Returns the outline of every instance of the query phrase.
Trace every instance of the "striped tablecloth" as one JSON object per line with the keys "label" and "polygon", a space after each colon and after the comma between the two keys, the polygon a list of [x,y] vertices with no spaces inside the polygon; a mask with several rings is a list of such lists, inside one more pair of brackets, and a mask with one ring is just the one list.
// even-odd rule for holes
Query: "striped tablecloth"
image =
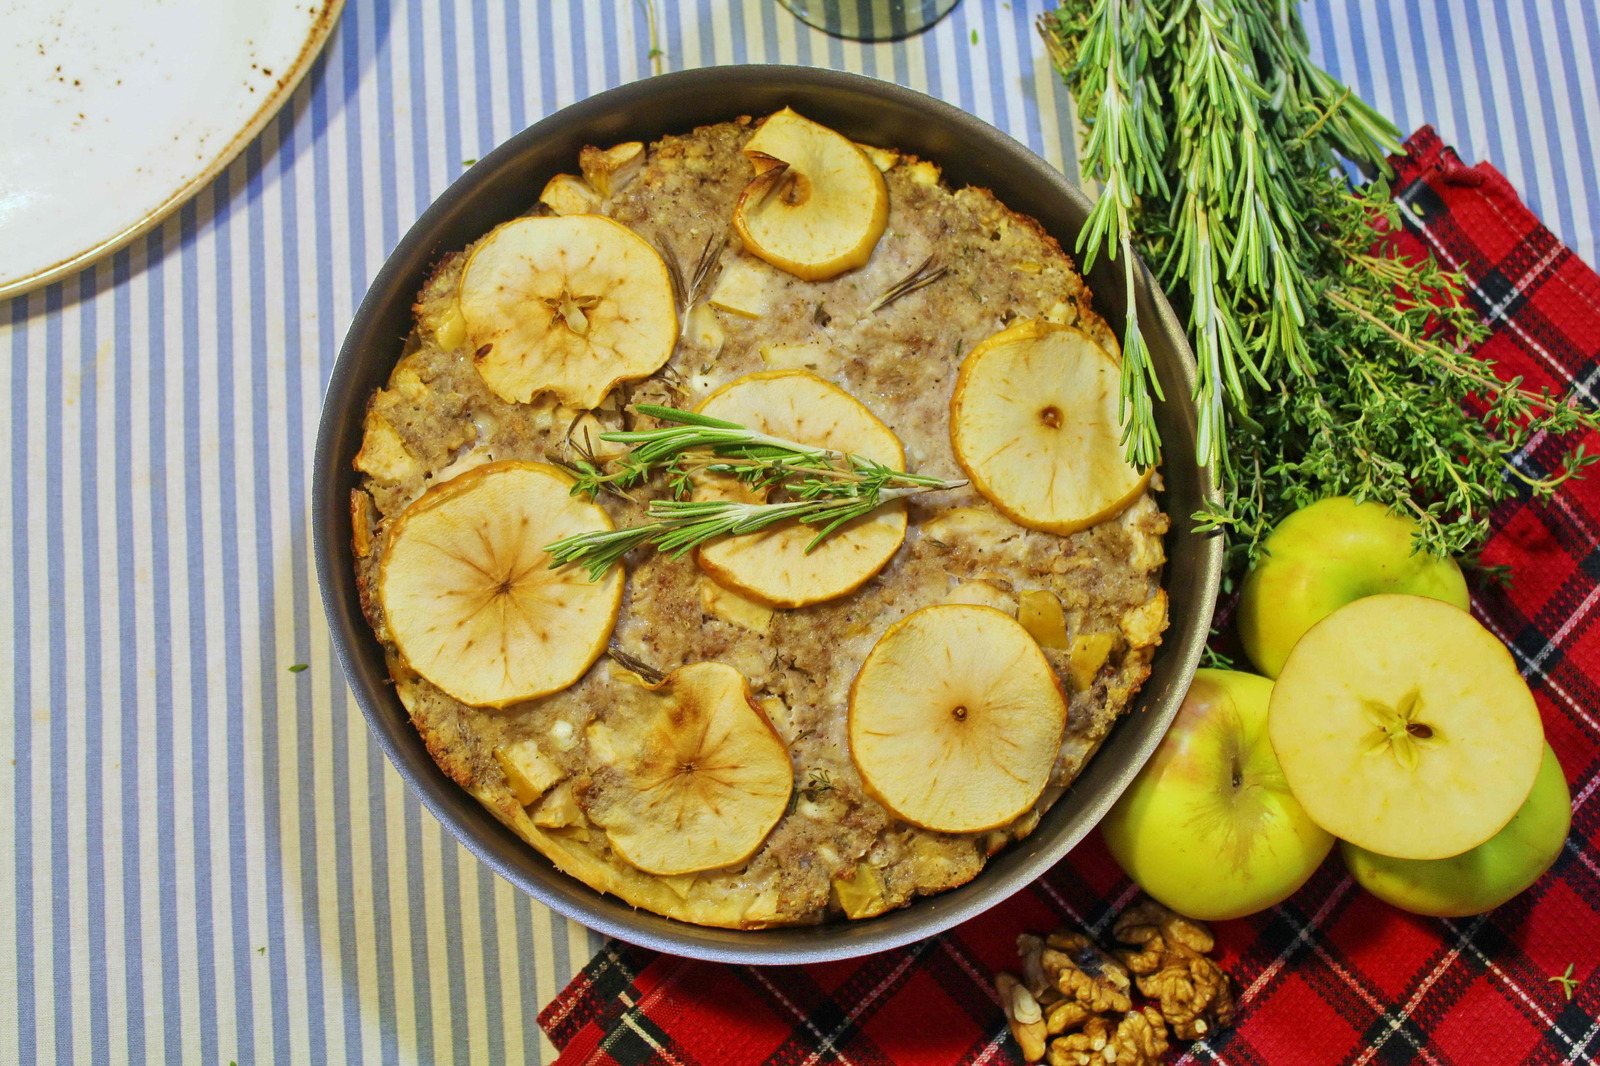
{"label": "striped tablecloth", "polygon": [[[0,305],[10,460],[0,469],[10,513],[0,524],[0,622],[11,635],[0,662],[10,719],[0,723],[0,854],[0,1059],[0,1063],[539,1062],[550,1057],[534,1016],[596,948],[595,936],[522,897],[483,869],[421,810],[372,743],[332,659],[311,570],[307,520],[308,464],[323,384],[355,304],[399,235],[471,159],[556,108],[660,68],[770,61],[834,66],[892,79],[952,101],[1001,127],[1070,173],[1077,171],[1067,99],[1044,62],[1030,24],[1045,0],[967,0],[933,32],[900,45],[856,46],[809,31],[770,0],[661,0],[655,59],[642,0],[351,0],[326,52],[284,112],[214,184],[148,237],[79,276]],[[1600,233],[1600,96],[1591,57],[1600,53],[1600,15],[1588,0],[1315,0],[1305,11],[1316,54],[1405,129],[1432,121],[1465,158],[1494,160],[1557,234],[1592,263]]]}

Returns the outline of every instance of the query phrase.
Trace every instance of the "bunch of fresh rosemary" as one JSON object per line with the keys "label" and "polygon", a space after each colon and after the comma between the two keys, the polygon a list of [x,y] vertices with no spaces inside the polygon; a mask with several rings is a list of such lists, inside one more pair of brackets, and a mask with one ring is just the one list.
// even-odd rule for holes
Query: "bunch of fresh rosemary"
{"label": "bunch of fresh rosemary", "polygon": [[[895,499],[966,484],[898,471],[865,457],[795,443],[719,419],[664,406],[638,404],[634,411],[672,425],[650,430],[601,434],[601,440],[630,445],[629,451],[608,465],[597,461],[588,445],[575,441],[580,457],[567,467],[576,477],[571,494],[595,497],[602,491],[630,499],[626,491],[661,475],[671,498],[650,500],[646,506],[647,524],[575,534],[546,546],[553,568],[578,561],[596,581],[632,549],[650,544],[677,557],[717,537],[755,532],[779,522],[792,521],[820,527],[808,546],[808,552],[843,525]],[[787,498],[777,502],[751,503],[729,500],[689,500],[696,474],[731,476],[755,491],[780,492]]]}
{"label": "bunch of fresh rosemary", "polygon": [[[1470,349],[1484,335],[1480,321],[1461,298],[1461,281],[1431,260],[1402,260],[1381,246],[1380,234],[1398,228],[1398,214],[1381,179],[1353,187],[1340,164],[1346,159],[1370,173],[1387,174],[1386,154],[1400,149],[1395,128],[1312,62],[1295,0],[1065,0],[1038,23],[1057,69],[1072,91],[1087,134],[1082,169],[1104,184],[1078,248],[1086,271],[1100,253],[1120,259],[1131,289],[1135,248],[1142,252],[1186,320],[1197,361],[1201,460],[1219,464],[1222,506],[1196,516],[1206,527],[1230,530],[1229,576],[1239,577],[1277,521],[1299,506],[1336,493],[1377,500],[1418,520],[1420,549],[1469,556],[1485,538],[1492,506],[1522,491],[1547,493],[1594,458],[1576,450],[1550,475],[1531,474],[1518,467],[1521,451],[1536,435],[1568,433],[1597,419],[1567,400],[1502,379]],[[1131,301],[1125,326],[1122,397],[1131,460],[1153,462],[1159,445],[1151,401],[1161,396]]]}

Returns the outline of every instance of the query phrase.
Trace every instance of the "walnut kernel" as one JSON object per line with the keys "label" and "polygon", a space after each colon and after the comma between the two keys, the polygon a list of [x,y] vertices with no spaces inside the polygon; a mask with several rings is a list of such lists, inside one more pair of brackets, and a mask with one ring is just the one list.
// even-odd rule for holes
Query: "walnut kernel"
{"label": "walnut kernel", "polygon": [[1039,1061],[1045,1056],[1047,1032],[1038,1003],[1013,974],[1002,972],[995,977],[995,986],[1011,1032],[1022,1051],[1024,1059],[1031,1064]]}
{"label": "walnut kernel", "polygon": [[1214,937],[1204,925],[1177,914],[1150,899],[1127,911],[1115,922],[1114,937],[1131,948],[1119,953],[1131,972],[1136,973],[1139,992],[1156,1003],[1162,1015],[1180,1039],[1197,1039],[1232,1024],[1236,1006],[1228,977],[1205,952],[1214,948]]}

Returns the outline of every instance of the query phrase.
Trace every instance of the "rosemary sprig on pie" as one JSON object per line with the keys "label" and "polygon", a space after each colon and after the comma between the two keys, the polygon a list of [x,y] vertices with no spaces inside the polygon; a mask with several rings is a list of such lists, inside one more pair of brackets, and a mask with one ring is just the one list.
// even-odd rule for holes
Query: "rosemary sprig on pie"
{"label": "rosemary sprig on pie", "polygon": [[[601,491],[625,492],[659,474],[665,477],[672,498],[648,502],[646,524],[574,534],[546,546],[552,568],[581,562],[596,581],[629,551],[647,544],[678,557],[716,538],[759,531],[782,521],[821,527],[805,546],[808,553],[847,523],[890,502],[920,493],[960,487],[966,483],[901,471],[861,455],[797,443],[732,422],[674,408],[642,404],[635,411],[673,425],[651,430],[600,434],[600,440],[631,445],[626,454],[606,465],[583,457],[568,466],[577,479],[571,492],[593,498]],[[725,499],[689,500],[696,475],[731,477],[753,492],[782,492],[788,498],[764,503]]]}

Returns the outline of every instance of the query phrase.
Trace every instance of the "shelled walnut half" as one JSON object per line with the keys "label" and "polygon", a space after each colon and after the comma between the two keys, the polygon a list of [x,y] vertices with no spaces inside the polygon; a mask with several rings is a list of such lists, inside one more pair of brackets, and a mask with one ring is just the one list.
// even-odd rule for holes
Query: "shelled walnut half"
{"label": "shelled walnut half", "polygon": [[1114,1024],[1106,1017],[1098,1016],[1090,1020],[1081,1031],[1060,1037],[1051,1043],[1045,1060],[1049,1066],[1156,1066],[1169,1047],[1166,1026],[1160,1013],[1153,1007],[1146,1006],[1126,1013]]}
{"label": "shelled walnut half", "polygon": [[1161,1013],[1180,1039],[1197,1039],[1232,1024],[1236,1008],[1229,978],[1207,954],[1215,947],[1214,937],[1202,923],[1181,916],[1152,900],[1146,900],[1119,915],[1112,932],[1117,941],[1130,946],[1117,954],[1135,976],[1140,993],[1157,1004]]}

